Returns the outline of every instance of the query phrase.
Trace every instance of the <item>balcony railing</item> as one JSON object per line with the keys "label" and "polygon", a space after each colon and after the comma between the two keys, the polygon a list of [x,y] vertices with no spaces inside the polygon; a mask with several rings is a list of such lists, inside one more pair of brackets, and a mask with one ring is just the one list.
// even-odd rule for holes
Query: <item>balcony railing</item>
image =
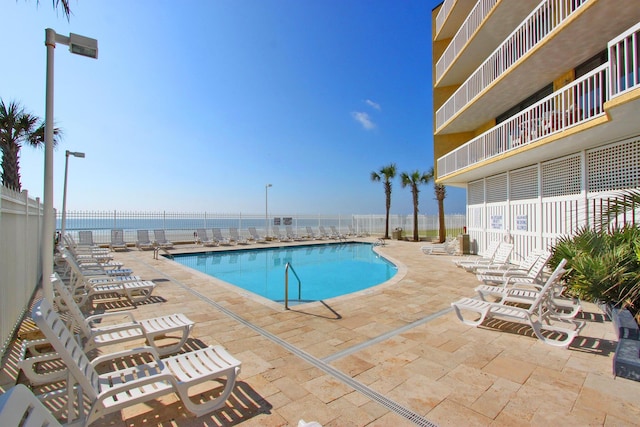
{"label": "balcony railing", "polygon": [[461,27],[453,38],[443,54],[436,64],[436,81],[438,81],[460,53],[468,41],[479,27],[492,8],[494,7],[498,0],[480,0],[474,7]]}
{"label": "balcony railing", "polygon": [[608,46],[610,70],[610,84],[609,91],[613,97],[638,86],[640,83],[640,22],[615,39],[609,42]]}
{"label": "balcony railing", "polygon": [[604,114],[603,106],[606,101],[634,89],[640,88],[640,22],[608,43],[609,61],[591,72],[511,118],[442,157],[437,160],[439,179],[474,164],[505,153]]}
{"label": "balcony railing", "polygon": [[436,34],[439,33],[451,10],[456,1],[457,0],[445,0],[436,18]]}
{"label": "balcony railing", "polygon": [[511,151],[604,114],[603,104],[608,100],[607,81],[608,65],[604,64],[588,74],[557,91],[522,112],[438,159],[438,176],[443,177],[474,164]]}
{"label": "balcony railing", "polygon": [[436,128],[439,128],[506,71],[551,32],[565,21],[572,13],[589,0],[546,0],[539,5],[524,21],[488,58],[456,91],[436,112]]}

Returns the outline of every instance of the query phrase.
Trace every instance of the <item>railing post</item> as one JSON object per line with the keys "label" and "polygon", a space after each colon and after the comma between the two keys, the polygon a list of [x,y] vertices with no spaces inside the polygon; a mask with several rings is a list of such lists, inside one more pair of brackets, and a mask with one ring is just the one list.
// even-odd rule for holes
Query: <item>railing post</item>
{"label": "railing post", "polygon": [[285,268],[285,309],[288,310],[288,273],[289,265],[288,262]]}

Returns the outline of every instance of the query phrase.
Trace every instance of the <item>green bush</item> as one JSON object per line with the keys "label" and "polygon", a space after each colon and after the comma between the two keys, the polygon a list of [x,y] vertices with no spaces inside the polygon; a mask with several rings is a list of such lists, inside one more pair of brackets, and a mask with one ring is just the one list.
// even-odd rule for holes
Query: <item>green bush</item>
{"label": "green bush", "polygon": [[595,230],[587,228],[580,229],[576,234],[570,237],[560,238],[553,250],[553,255],[549,263],[554,269],[563,258],[568,259],[566,276],[568,292],[580,298],[594,302],[611,304],[618,307],[628,307],[637,312],[640,307],[640,229],[637,225],[608,230]]}

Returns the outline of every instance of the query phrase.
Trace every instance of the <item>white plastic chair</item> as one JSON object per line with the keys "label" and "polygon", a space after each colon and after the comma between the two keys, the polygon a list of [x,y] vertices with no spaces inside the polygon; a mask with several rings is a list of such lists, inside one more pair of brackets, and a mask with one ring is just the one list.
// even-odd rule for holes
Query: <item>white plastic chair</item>
{"label": "white plastic chair", "polygon": [[63,427],[49,411],[27,387],[21,384],[17,384],[6,392],[0,396],[0,425],[4,427]]}
{"label": "white plastic chair", "polygon": [[[103,416],[141,402],[145,402],[170,393],[176,393],[188,410],[197,416],[203,415],[223,406],[233,390],[242,363],[232,357],[222,346],[215,346],[161,359],[152,347],[144,347],[100,356],[93,360],[88,358],[60,317],[47,300],[43,299],[36,303],[32,312],[32,318],[66,364],[69,372],[67,383],[68,402],[75,402],[77,390],[81,390],[91,403],[91,408],[81,413],[81,422],[86,426]],[[190,388],[208,381],[217,380],[224,377],[225,386],[217,398],[200,403],[193,401],[189,394]],[[131,356],[144,358],[145,362],[139,365],[119,368],[113,371],[98,374],[94,367],[112,360],[120,360]],[[72,412],[71,403],[68,412]]]}

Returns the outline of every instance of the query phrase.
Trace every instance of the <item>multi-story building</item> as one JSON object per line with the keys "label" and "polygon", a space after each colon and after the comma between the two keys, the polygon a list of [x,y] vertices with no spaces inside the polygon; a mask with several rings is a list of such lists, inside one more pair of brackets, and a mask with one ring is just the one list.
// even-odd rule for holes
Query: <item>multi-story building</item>
{"label": "multi-story building", "polygon": [[614,191],[640,187],[640,0],[446,0],[432,11],[434,135],[434,158],[438,183],[467,188],[467,226],[473,249],[482,250],[490,240],[507,238],[513,240],[517,257],[524,257],[530,250],[546,248],[557,239],[591,223]]}

